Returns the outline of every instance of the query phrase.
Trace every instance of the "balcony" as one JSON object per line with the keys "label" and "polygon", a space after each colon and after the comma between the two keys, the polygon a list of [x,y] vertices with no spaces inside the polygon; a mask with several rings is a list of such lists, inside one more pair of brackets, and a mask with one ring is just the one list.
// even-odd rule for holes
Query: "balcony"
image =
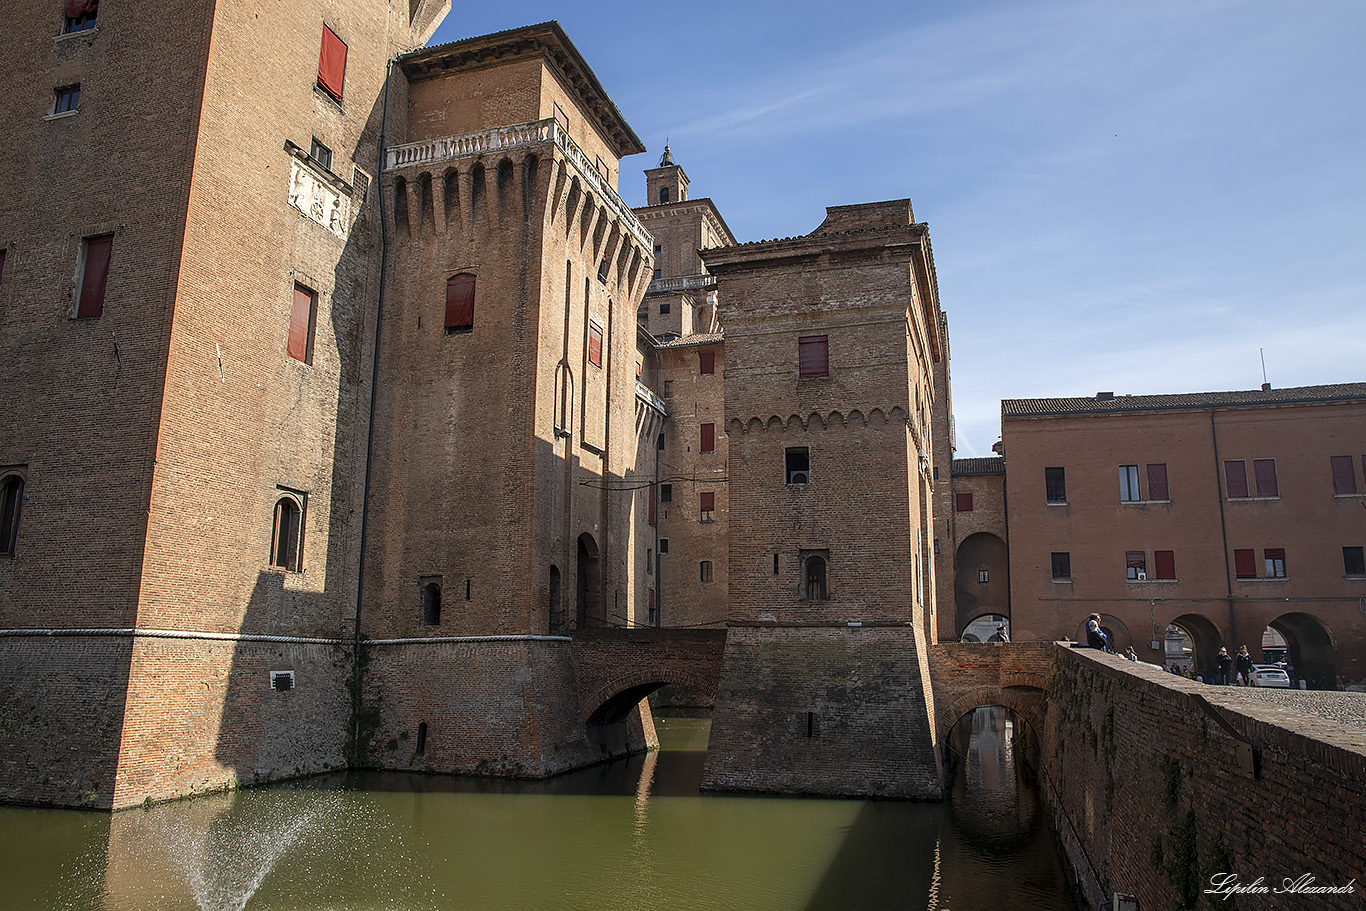
{"label": "balcony", "polygon": [[714,290],[717,286],[717,277],[710,274],[697,274],[693,275],[664,278],[652,280],[647,289],[647,293],[670,292],[693,290]]}
{"label": "balcony", "polygon": [[579,177],[609,208],[642,247],[652,249],[653,239],[610,184],[597,170],[593,163],[553,118],[386,148],[385,170],[432,164],[544,144],[553,143],[573,166]]}

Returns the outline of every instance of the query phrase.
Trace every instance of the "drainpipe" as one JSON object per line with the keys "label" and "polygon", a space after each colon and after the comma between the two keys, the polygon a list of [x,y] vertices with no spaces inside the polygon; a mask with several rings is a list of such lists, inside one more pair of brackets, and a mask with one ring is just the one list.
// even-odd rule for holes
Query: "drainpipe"
{"label": "drainpipe", "polygon": [[1215,419],[1217,408],[1211,407],[1211,433],[1214,452],[1216,479],[1215,489],[1219,505],[1221,524],[1221,536],[1225,566],[1227,599],[1229,612],[1229,626],[1231,642],[1238,642],[1235,611],[1235,600],[1232,588],[1232,577],[1229,565],[1229,555],[1223,486],[1220,469],[1221,464]]}
{"label": "drainpipe", "polygon": [[379,166],[376,178],[377,190],[377,205],[380,211],[381,246],[380,257],[381,272],[377,292],[375,328],[372,356],[372,370],[362,500],[353,649],[353,685],[354,689],[353,748],[356,759],[360,754],[361,662],[361,626],[368,519],[368,513],[376,408],[382,314],[387,272],[388,241],[384,194],[384,172],[386,161],[386,145],[389,92],[394,59],[390,59],[386,69],[381,129],[378,140]]}

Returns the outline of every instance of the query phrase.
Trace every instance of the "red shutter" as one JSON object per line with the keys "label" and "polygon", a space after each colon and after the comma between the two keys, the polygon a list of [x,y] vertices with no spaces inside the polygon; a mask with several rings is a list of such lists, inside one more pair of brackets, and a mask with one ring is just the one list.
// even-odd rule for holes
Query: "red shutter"
{"label": "red shutter", "polygon": [[74,19],[90,13],[97,13],[98,0],[66,0],[65,7],[65,17]]}
{"label": "red shutter", "polygon": [[1241,460],[1232,460],[1224,462],[1227,493],[1228,498],[1247,498],[1248,492],[1245,462]]}
{"label": "red shutter", "polygon": [[86,243],[85,265],[77,313],[77,318],[96,317],[102,315],[112,243],[112,235],[88,239]]}
{"label": "red shutter", "polygon": [[595,324],[590,323],[588,344],[589,342],[588,358],[590,363],[598,367],[602,367],[602,330]]}
{"label": "red shutter", "polygon": [[330,28],[324,26],[323,30],[318,75],[318,85],[334,98],[340,101],[343,95],[343,89],[347,47]]}
{"label": "red shutter", "polygon": [[1169,500],[1167,477],[1167,469],[1165,463],[1147,464],[1148,500]]}
{"label": "red shutter", "polygon": [[476,282],[475,275],[458,275],[447,280],[445,327],[446,331],[456,331],[471,330],[473,323],[473,312]]}
{"label": "red shutter", "polygon": [[1174,551],[1165,550],[1167,551],[1155,551],[1154,555],[1155,561],[1155,578],[1161,580],[1175,580],[1176,576],[1174,566]]}
{"label": "red shutter", "polygon": [[700,495],[700,509],[704,512],[709,512],[714,510],[715,506],[715,492],[702,492]]}
{"label": "red shutter", "polygon": [[656,593],[654,589],[648,589],[648,608],[651,621],[656,609]]}
{"label": "red shutter", "polygon": [[701,426],[701,452],[715,452],[715,423],[703,423]]}
{"label": "red shutter", "polygon": [[1234,553],[1236,578],[1256,578],[1255,557],[1255,551],[1251,549],[1235,549]]}
{"label": "red shutter", "polygon": [[1274,459],[1261,459],[1253,461],[1256,487],[1258,497],[1278,497],[1278,487]]}
{"label": "red shutter", "polygon": [[296,283],[291,311],[287,347],[287,352],[290,357],[307,364],[311,362],[311,340],[314,321],[316,293]]}
{"label": "red shutter", "polygon": [[1142,551],[1137,552],[1131,551],[1126,551],[1126,569],[1133,569],[1142,571],[1146,574],[1146,552]]}
{"label": "red shutter", "polygon": [[[1356,494],[1356,484],[1353,458],[1348,455],[1331,457],[1332,476],[1335,494]],[[0,266],[4,262],[0,260]]]}
{"label": "red shutter", "polygon": [[715,351],[703,351],[699,352],[700,362],[700,373],[704,375],[710,375],[715,373]]}
{"label": "red shutter", "polygon": [[655,526],[657,522],[657,509],[656,505],[657,501],[657,485],[653,482],[649,485],[648,492],[648,525]]}
{"label": "red shutter", "polygon": [[969,492],[965,493],[957,493],[955,499],[955,511],[962,512],[973,511],[973,494]]}
{"label": "red shutter", "polygon": [[822,336],[799,337],[799,375],[805,377],[824,376],[828,375],[828,336]]}

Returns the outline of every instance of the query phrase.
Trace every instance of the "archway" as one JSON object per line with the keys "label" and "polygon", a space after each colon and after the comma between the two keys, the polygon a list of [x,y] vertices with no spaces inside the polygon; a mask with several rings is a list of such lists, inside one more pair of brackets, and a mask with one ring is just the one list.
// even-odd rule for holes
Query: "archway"
{"label": "archway", "polygon": [[1010,632],[1009,617],[994,613],[988,613],[972,618],[964,627],[960,636],[960,642],[1010,642]]}
{"label": "archway", "polygon": [[[1117,654],[1123,654],[1133,643],[1133,638],[1125,623],[1115,616],[1100,612],[1100,627],[1106,634],[1110,649]],[[1074,640],[1083,643],[1087,641],[1086,632],[1087,620],[1084,616],[1074,631]]]}
{"label": "archway", "polygon": [[1281,615],[1270,622],[1269,627],[1279,633],[1286,640],[1287,662],[1293,670],[1292,679],[1298,686],[1298,681],[1303,680],[1309,689],[1335,689],[1337,685],[1336,650],[1336,641],[1331,629],[1315,616],[1300,611]]}
{"label": "archway", "polygon": [[1005,543],[999,536],[986,532],[979,532],[966,537],[957,549],[955,563],[955,596],[957,611],[957,629],[961,635],[973,618],[987,613],[1009,617],[1009,580],[1008,555]]}
{"label": "archway", "polygon": [[1045,818],[1030,765],[1038,760],[1037,734],[1021,713],[999,704],[978,705],[960,718],[944,735],[944,762],[946,809],[958,829],[972,842],[991,846],[992,850],[1018,850],[1028,843]]}
{"label": "archway", "polygon": [[1206,617],[1198,614],[1186,614],[1171,620],[1169,626],[1178,629],[1185,639],[1169,636],[1165,640],[1164,665],[1169,666],[1174,663],[1195,675],[1203,677],[1207,681],[1217,679],[1219,649],[1227,646],[1218,627]]}
{"label": "archway", "polygon": [[576,629],[603,626],[600,568],[598,547],[591,534],[583,533],[578,540],[577,556],[576,601]]}

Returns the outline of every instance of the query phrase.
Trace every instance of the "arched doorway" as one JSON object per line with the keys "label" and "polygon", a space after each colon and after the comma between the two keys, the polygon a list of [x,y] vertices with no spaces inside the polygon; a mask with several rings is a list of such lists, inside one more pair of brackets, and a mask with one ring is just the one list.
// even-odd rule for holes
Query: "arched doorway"
{"label": "arched doorway", "polygon": [[998,536],[984,531],[967,536],[957,548],[955,564],[955,597],[957,609],[957,629],[963,631],[974,618],[987,614],[1009,616],[1009,581],[1008,556],[1005,542]]}
{"label": "arched doorway", "polygon": [[576,627],[580,629],[603,626],[600,565],[598,547],[592,536],[584,532],[578,539],[576,584],[577,588],[576,607]]}
{"label": "arched doorway", "polygon": [[[1123,654],[1133,643],[1133,639],[1126,625],[1118,617],[1100,612],[1100,627],[1106,634],[1110,649],[1117,654]],[[1083,617],[1074,632],[1075,641],[1083,643],[1087,641],[1086,632],[1087,618]]]}
{"label": "arched doorway", "polygon": [[960,642],[1010,642],[1009,618],[1001,614],[989,613],[974,618],[966,624],[960,635]]}
{"label": "arched doorway", "polygon": [[1336,644],[1332,631],[1318,618],[1306,613],[1294,612],[1281,615],[1270,622],[1269,627],[1285,639],[1289,674],[1291,670],[1292,684],[1297,686],[1302,679],[1309,689],[1337,689]]}
{"label": "arched doorway", "polygon": [[[1187,614],[1171,619],[1165,639],[1164,666],[1175,664],[1183,670],[1189,670],[1192,675],[1202,677],[1207,681],[1217,679],[1219,649],[1227,646],[1218,627],[1206,617],[1198,614]],[[1179,636],[1171,632],[1174,627]]]}

